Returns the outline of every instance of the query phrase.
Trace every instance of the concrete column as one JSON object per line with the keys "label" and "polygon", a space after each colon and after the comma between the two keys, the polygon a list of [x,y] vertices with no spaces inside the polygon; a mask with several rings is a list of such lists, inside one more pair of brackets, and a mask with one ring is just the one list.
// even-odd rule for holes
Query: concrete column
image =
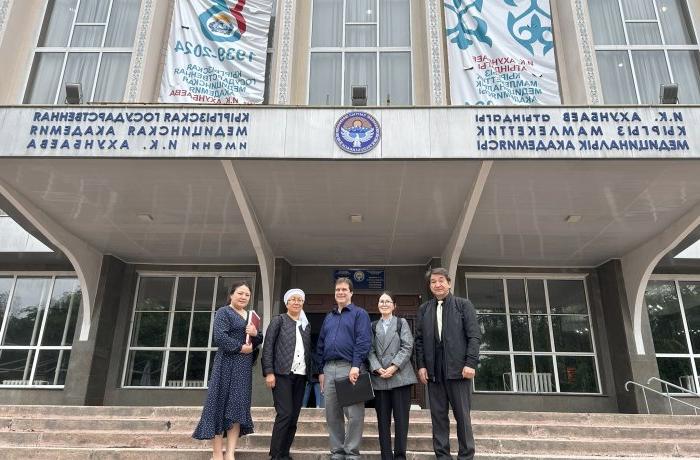
{"label": "concrete column", "polygon": [[563,103],[568,104],[600,104],[604,101],[600,82],[588,7],[588,2],[584,0],[570,0],[568,5],[564,2],[552,2],[552,10],[557,19],[554,23],[555,29],[555,36],[560,37],[562,42],[569,46],[558,47],[557,58],[559,69],[566,69],[560,73],[560,84],[562,88]]}
{"label": "concrete column", "polygon": [[0,86],[0,105],[14,105],[22,103],[34,56],[34,51],[41,29],[48,0],[25,1],[9,0],[0,0],[0,62],[2,62],[3,80]]}
{"label": "concrete column", "polygon": [[446,60],[444,29],[444,23],[442,2],[435,0],[425,0],[425,9],[428,43],[429,74],[430,90],[430,105],[447,105],[447,83]]}
{"label": "concrete column", "polygon": [[[609,344],[615,392],[617,396],[618,410],[622,413],[646,413],[646,407],[641,393],[634,391],[627,391],[624,384],[630,380],[643,383],[651,376],[658,376],[658,369],[654,352],[642,355],[635,353],[634,334],[632,316],[630,311],[623,276],[622,263],[618,260],[611,260],[596,269],[599,281],[605,328]],[[645,342],[651,343],[651,336],[647,320],[644,325],[645,333],[643,334]],[[649,351],[654,348],[648,347]]]}
{"label": "concrete column", "polygon": [[136,29],[128,81],[127,81],[124,98],[125,102],[144,102],[157,101],[160,87],[159,85],[162,74],[162,60],[160,56],[164,55],[168,45],[169,29],[172,16],[172,7],[171,2],[157,2],[153,0],[143,0]]}
{"label": "concrete column", "polygon": [[449,273],[450,278],[454,280],[457,272],[457,266],[472,222],[488,177],[491,169],[493,165],[493,161],[483,161],[470,191],[469,195],[466,199],[463,209],[452,234],[446,246],[442,255],[442,260]]}
{"label": "concrete column", "polygon": [[252,242],[259,264],[261,276],[261,287],[263,306],[263,321],[264,329],[266,329],[270,321],[272,314],[274,273],[275,269],[275,259],[273,253],[255,213],[254,209],[236,173],[233,161],[229,160],[223,160],[221,161],[243,218],[247,230]]}
{"label": "concrete column", "polygon": [[286,307],[283,303],[283,296],[286,291],[296,286],[291,286],[291,276],[292,266],[285,258],[275,258],[275,271],[273,293],[273,305],[272,316],[286,312]]}
{"label": "concrete column", "polygon": [[[91,319],[95,302],[102,262],[102,254],[88,243],[78,238],[60,225],[41,209],[3,180],[0,180],[0,192],[16,211],[44,236],[54,246],[64,253],[74,267],[81,286],[82,296],[81,322],[78,341],[87,341],[90,331]],[[6,210],[11,216],[11,210]]]}
{"label": "concrete column", "polygon": [[273,103],[283,105],[289,104],[291,100],[293,82],[292,75],[295,41],[295,35],[294,30],[296,15],[296,9],[294,0],[279,0],[277,8],[274,52],[273,63],[273,77],[274,83],[270,90],[270,98]]}
{"label": "concrete column", "polygon": [[688,212],[664,230],[622,257],[622,267],[629,310],[631,314],[634,337],[634,351],[639,355],[644,355],[649,352],[653,353],[653,347],[646,346],[643,337],[642,321],[644,310],[644,294],[650,275],[659,261],[665,254],[676,246],[694,230],[700,223],[700,204],[694,207]]}
{"label": "concrete column", "polygon": [[6,30],[10,12],[12,8],[14,0],[1,0],[0,3],[0,46],[2,45],[2,41]]}
{"label": "concrete column", "polygon": [[102,264],[93,316],[93,327],[87,341],[74,342],[65,387],[64,404],[73,405],[104,405],[104,400],[108,373],[113,353],[122,353],[124,349],[116,349],[112,348],[119,311],[122,289],[127,267],[125,263],[112,256],[105,256]]}

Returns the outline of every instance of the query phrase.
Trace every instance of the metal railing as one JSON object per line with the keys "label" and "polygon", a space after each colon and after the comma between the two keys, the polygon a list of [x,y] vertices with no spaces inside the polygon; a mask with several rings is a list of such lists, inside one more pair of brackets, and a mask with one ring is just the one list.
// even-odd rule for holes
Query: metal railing
{"label": "metal railing", "polygon": [[[698,410],[700,410],[700,406],[695,405],[674,397],[667,393],[664,393],[648,386],[634,381],[627,381],[625,384],[625,390],[630,391],[629,384],[633,385],[637,387],[641,388],[643,395],[648,415],[650,411],[646,392],[648,391],[661,396],[667,399],[669,404],[670,414],[674,416],[673,404],[673,400],[681,404],[689,407],[693,409],[695,415],[698,415]],[[673,384],[669,384],[673,386]]]}
{"label": "metal railing", "polygon": [[[682,393],[694,396],[700,399],[700,394],[696,393],[696,392],[689,389],[672,383],[661,379],[656,377],[652,377],[647,380],[647,386],[653,382],[657,382],[661,384],[666,390],[666,394],[670,395],[669,387],[671,387],[678,390]],[[678,393],[677,391],[673,393]]]}

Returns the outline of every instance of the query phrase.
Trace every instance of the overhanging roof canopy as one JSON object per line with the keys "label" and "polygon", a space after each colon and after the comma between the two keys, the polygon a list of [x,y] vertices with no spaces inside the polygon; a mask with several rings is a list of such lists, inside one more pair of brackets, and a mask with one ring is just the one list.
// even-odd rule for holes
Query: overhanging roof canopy
{"label": "overhanging roof canopy", "polygon": [[[367,265],[422,264],[441,255],[452,233],[481,163],[473,160],[405,161],[237,160],[233,163],[258,221],[276,257],[285,257],[293,264]],[[487,181],[460,259],[461,264],[507,266],[595,266],[622,255],[657,234],[700,201],[700,161],[506,160],[495,162]],[[256,255],[219,159],[80,159],[8,158],[0,160],[0,179],[33,202],[58,223],[99,250],[131,262],[152,263],[179,263],[256,264]],[[350,214],[363,215],[362,223],[350,223]],[[581,215],[578,223],[564,222],[568,215]]]}

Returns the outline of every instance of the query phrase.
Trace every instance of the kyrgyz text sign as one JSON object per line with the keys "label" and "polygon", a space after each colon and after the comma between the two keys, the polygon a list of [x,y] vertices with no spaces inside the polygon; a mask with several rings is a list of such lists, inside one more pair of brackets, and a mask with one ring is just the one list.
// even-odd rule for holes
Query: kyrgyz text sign
{"label": "kyrgyz text sign", "polygon": [[700,108],[675,106],[643,107],[549,107],[541,108],[491,107],[379,108],[367,109],[382,128],[382,138],[376,148],[362,155],[353,155],[343,151],[335,144],[333,134],[336,120],[348,111],[343,108],[168,106],[152,106],[78,107],[0,107],[0,156],[77,157],[133,157],[156,158],[169,157],[362,159],[521,158],[700,158],[700,130],[691,128],[700,125]]}

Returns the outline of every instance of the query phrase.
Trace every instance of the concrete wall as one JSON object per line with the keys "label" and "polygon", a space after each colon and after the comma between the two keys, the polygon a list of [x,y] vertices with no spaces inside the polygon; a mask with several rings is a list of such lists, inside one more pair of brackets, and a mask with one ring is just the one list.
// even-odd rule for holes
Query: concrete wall
{"label": "concrete wall", "polygon": [[34,48],[37,44],[39,35],[43,22],[46,0],[37,0],[33,1],[14,1],[7,20],[7,26],[0,45],[0,60],[3,64],[3,77],[0,86],[0,105],[22,104],[25,87],[31,70]]}

